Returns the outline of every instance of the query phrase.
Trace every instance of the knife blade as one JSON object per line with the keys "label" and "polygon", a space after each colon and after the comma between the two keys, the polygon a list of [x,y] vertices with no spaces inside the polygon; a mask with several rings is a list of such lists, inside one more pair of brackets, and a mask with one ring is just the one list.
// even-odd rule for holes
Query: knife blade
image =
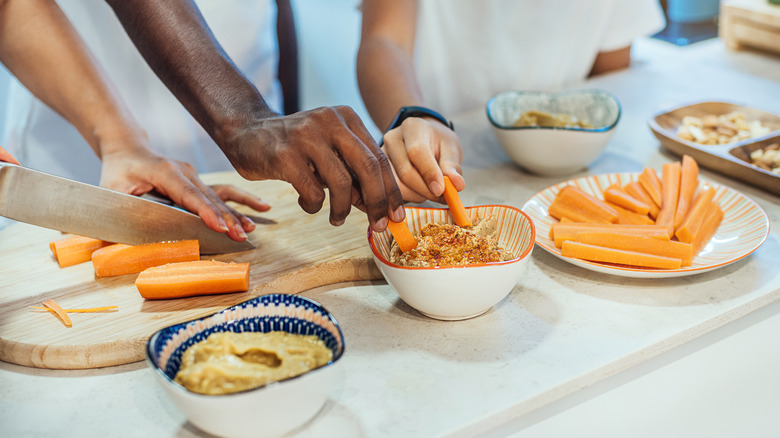
{"label": "knife blade", "polygon": [[56,176],[13,164],[0,163],[0,215],[19,221],[43,227],[117,243],[135,244],[188,239],[199,239],[201,254],[216,254],[249,250],[255,247],[249,240],[238,242],[231,239],[225,234],[213,231],[204,224],[200,217],[173,206]]}

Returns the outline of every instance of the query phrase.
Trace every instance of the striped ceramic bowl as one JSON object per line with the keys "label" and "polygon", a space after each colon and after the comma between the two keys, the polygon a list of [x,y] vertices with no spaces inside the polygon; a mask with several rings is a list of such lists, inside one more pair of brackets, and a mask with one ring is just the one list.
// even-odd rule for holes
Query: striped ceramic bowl
{"label": "striped ceramic bowl", "polygon": [[[317,302],[297,295],[272,294],[257,297],[209,316],[163,328],[152,335],[147,344],[147,360],[166,394],[194,425],[214,435],[237,437],[254,437],[279,436],[301,425],[313,417],[322,408],[339,377],[336,365],[344,352],[344,339],[339,324],[331,314]],[[207,338],[210,334],[218,332],[266,332],[282,331],[294,334],[317,335],[331,350],[334,358],[328,364],[298,376],[250,390],[224,395],[204,395],[191,392],[174,381],[180,366],[183,353],[188,347]]]}
{"label": "striped ceramic bowl", "polygon": [[[466,208],[473,223],[478,218],[491,218],[496,221],[498,244],[516,256],[507,261],[493,263],[447,267],[405,267],[390,262],[390,252],[393,239],[389,231],[377,233],[369,229],[368,239],[374,260],[385,278],[404,302],[429,317],[444,320],[459,320],[477,316],[487,311],[510,293],[520,280],[531,254],[534,245],[535,231],[533,223],[529,216],[517,208],[501,205],[486,205]],[[418,234],[424,225],[431,223],[454,223],[448,209],[406,207],[406,221],[413,234]]]}

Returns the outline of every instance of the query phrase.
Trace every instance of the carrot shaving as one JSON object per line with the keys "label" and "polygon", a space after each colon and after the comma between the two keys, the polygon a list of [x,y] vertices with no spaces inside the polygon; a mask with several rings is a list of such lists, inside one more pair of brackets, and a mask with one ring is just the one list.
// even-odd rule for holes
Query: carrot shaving
{"label": "carrot shaving", "polygon": [[[86,308],[66,309],[62,309],[67,313],[91,313],[104,312],[116,310],[119,306],[105,306],[103,307]],[[45,307],[35,306],[29,306],[32,308],[38,310],[53,312],[53,310],[49,308]]]}
{"label": "carrot shaving", "polygon": [[42,302],[42,304],[52,310],[61,320],[66,327],[72,327],[72,322],[66,311],[58,304],[53,300],[49,299]]}

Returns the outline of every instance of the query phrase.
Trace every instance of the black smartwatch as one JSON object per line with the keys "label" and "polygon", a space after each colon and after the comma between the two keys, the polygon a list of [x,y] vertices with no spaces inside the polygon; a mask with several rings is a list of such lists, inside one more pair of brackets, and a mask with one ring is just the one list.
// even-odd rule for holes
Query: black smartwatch
{"label": "black smartwatch", "polygon": [[[454,127],[453,123],[445,118],[437,112],[425,107],[415,106],[405,106],[400,108],[400,109],[388,128],[385,132],[389,131],[398,127],[402,124],[404,120],[410,117],[430,117],[439,121],[454,131]],[[379,141],[379,146],[383,146],[383,138]]]}

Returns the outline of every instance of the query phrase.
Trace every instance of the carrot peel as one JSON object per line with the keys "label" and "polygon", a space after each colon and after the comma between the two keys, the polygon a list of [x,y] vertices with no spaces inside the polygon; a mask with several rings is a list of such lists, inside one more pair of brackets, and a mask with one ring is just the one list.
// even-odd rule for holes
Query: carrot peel
{"label": "carrot peel", "polygon": [[463,227],[468,227],[472,226],[469,216],[464,207],[456,189],[452,183],[449,177],[445,175],[444,178],[444,190],[443,195],[448,206],[451,214],[456,225]]}
{"label": "carrot peel", "polygon": [[52,310],[61,320],[66,327],[72,327],[72,322],[66,311],[58,304],[52,299],[50,299],[43,301],[43,305],[48,308]]}

